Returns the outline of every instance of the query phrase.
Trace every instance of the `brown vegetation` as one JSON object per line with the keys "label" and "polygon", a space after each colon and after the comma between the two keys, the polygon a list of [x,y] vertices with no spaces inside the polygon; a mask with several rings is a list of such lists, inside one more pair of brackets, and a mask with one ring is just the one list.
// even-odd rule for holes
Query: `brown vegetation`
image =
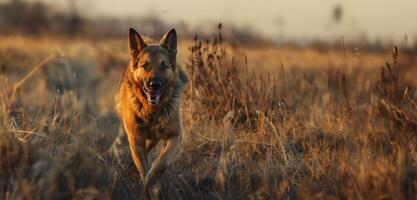
{"label": "brown vegetation", "polygon": [[[270,199],[413,199],[417,193],[417,160],[416,147],[417,121],[416,65],[415,53],[402,54],[401,49],[396,50],[391,58],[390,53],[363,52],[359,55],[352,51],[304,49],[247,49],[231,48],[218,36],[208,41],[195,40],[179,47],[180,61],[186,64],[190,79],[182,107],[184,120],[186,156],[162,177],[160,199]],[[113,100],[122,71],[128,60],[126,41],[69,41],[54,39],[32,39],[16,37],[2,37],[0,45],[0,178],[0,196],[7,199],[34,198],[95,198],[136,199],[142,188],[132,161],[115,112]],[[13,86],[31,70],[30,66],[38,63],[56,49],[61,49],[63,56],[49,62],[23,83],[14,100],[10,99]]]}

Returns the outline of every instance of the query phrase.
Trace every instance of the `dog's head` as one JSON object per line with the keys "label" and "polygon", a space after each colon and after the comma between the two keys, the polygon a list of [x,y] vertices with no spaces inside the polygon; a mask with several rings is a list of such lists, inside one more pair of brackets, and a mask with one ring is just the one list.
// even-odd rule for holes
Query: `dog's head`
{"label": "dog's head", "polygon": [[176,30],[172,29],[162,37],[159,43],[153,44],[147,44],[138,32],[132,28],[129,29],[129,48],[131,60],[130,64],[131,70],[133,73],[133,79],[140,88],[140,93],[147,101],[152,106],[156,106],[167,96],[167,92],[173,84],[173,80],[177,69],[176,64],[177,40]]}

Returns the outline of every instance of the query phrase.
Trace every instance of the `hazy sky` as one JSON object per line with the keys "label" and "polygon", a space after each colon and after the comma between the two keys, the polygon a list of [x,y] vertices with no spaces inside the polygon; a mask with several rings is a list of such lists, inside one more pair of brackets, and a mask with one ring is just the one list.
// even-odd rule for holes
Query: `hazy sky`
{"label": "hazy sky", "polygon": [[[320,37],[325,38],[332,38],[344,35],[346,39],[357,37],[364,32],[372,38],[379,37],[394,39],[401,42],[407,34],[410,40],[414,40],[417,36],[417,0],[348,0],[342,1],[326,0],[203,0],[98,0],[78,0],[79,4],[88,7],[87,11],[97,14],[124,16],[144,16],[151,13],[169,21],[177,21],[181,20],[191,25],[195,25],[204,22],[230,22],[242,27],[249,27],[266,35],[276,38],[283,35],[287,37],[306,38]],[[332,10],[334,6],[340,4],[343,8],[343,18],[341,23],[336,26],[332,23]]]}

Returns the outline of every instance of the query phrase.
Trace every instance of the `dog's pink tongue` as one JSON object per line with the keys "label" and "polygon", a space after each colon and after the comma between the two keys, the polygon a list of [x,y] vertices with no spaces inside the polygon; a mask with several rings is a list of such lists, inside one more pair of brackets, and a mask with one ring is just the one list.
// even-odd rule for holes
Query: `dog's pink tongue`
{"label": "dog's pink tongue", "polygon": [[148,101],[153,105],[155,105],[159,103],[160,99],[161,92],[159,91],[151,91],[153,92],[149,92],[148,95]]}
{"label": "dog's pink tongue", "polygon": [[159,91],[151,91],[150,93],[150,97],[155,98],[160,96],[161,94],[161,92]]}

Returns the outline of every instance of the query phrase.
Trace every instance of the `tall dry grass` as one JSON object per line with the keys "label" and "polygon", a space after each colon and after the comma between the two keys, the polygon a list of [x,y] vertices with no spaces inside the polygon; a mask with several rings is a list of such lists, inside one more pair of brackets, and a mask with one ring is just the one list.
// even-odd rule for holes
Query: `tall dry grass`
{"label": "tall dry grass", "polygon": [[[185,157],[171,167],[161,180],[160,199],[414,199],[417,193],[416,130],[417,125],[416,82],[413,76],[416,68],[415,54],[402,54],[401,48],[394,51],[392,58],[388,54],[343,52],[329,49],[328,53],[311,49],[302,50],[286,49],[266,49],[262,56],[262,49],[238,49],[227,46],[220,33],[207,41],[197,38],[186,47],[181,47],[181,59],[189,72],[190,83],[183,97],[182,112],[185,129]],[[124,41],[68,41],[57,39],[0,38],[0,69],[0,189],[1,199],[68,199],[72,198],[111,199],[136,199],[142,190],[114,109],[113,102],[121,72],[128,59]],[[14,86],[38,63],[56,49],[63,54],[40,68],[24,82],[13,99],[11,94]]]}

